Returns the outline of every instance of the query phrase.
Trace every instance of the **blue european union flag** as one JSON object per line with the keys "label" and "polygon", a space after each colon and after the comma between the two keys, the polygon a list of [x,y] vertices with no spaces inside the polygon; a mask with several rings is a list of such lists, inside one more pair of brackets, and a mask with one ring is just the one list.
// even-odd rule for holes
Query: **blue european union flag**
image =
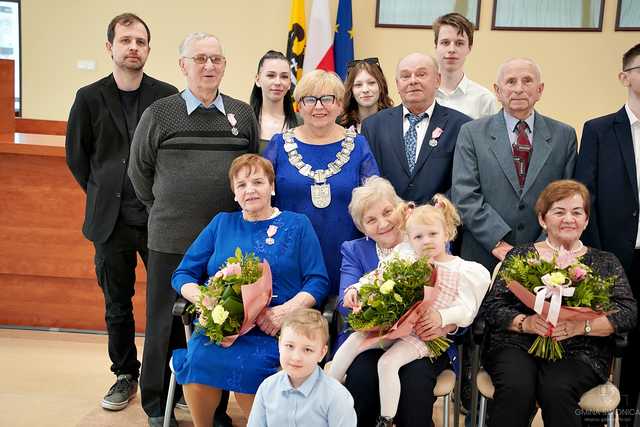
{"label": "blue european union flag", "polygon": [[336,29],[334,39],[334,60],[336,73],[345,81],[347,74],[347,66],[354,58],[352,12],[352,4],[351,0],[339,0],[336,23]]}

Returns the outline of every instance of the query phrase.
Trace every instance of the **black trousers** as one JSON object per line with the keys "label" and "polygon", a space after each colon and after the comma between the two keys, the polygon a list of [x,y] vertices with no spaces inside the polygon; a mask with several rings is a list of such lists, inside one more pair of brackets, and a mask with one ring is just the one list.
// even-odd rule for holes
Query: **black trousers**
{"label": "black trousers", "polygon": [[[186,347],[184,328],[180,319],[172,314],[172,309],[178,295],[171,286],[171,277],[184,255],[163,253],[149,250],[147,290],[147,299],[146,304],[147,316],[141,378],[140,377],[141,399],[143,409],[149,417],[163,417],[166,403],[171,373],[169,366],[169,362],[174,349]],[[175,395],[181,396],[180,388]]]}
{"label": "black trousers", "polygon": [[[621,427],[631,427],[636,417],[640,426],[640,408],[637,407],[638,403],[640,384],[640,368],[639,364],[640,356],[640,321],[635,329],[629,333],[629,343],[624,353],[622,361],[621,382],[620,386],[621,400],[618,413]],[[628,278],[632,291],[637,303],[640,304],[640,250],[635,249],[631,267]]]}
{"label": "black trousers", "polygon": [[103,292],[105,304],[105,318],[108,334],[108,351],[111,362],[111,370],[115,375],[128,374],[137,380],[139,375],[140,363],[137,359],[137,352],[135,344],[135,325],[132,300],[135,292],[135,270],[137,263],[137,255],[139,253],[146,267],[148,255],[147,244],[147,231],[146,227],[129,226],[118,220],[112,233],[104,243],[94,243],[95,251],[95,267],[98,283]]}
{"label": "black trousers", "polygon": [[490,376],[495,387],[493,402],[489,411],[489,419],[488,423],[490,427],[528,427],[531,418],[536,410],[536,400],[540,406],[545,427],[580,427],[582,423],[582,413],[577,405],[581,395],[590,389],[602,383],[602,381],[591,367],[584,363],[574,359],[567,359],[554,362],[548,362],[535,357],[520,349],[512,348],[505,348],[491,353],[485,362],[484,366]]}
{"label": "black trousers", "polygon": [[[420,359],[406,365],[399,370],[401,385],[401,394],[397,413],[394,422],[397,427],[422,427],[431,425],[433,405],[435,401],[433,393],[437,377],[449,364],[448,356],[444,355],[432,362],[426,358]],[[377,418],[380,414],[379,384],[377,372],[377,362],[384,351],[375,349],[364,352],[357,357],[348,370],[345,385],[353,397],[359,427],[368,427],[375,426]]]}

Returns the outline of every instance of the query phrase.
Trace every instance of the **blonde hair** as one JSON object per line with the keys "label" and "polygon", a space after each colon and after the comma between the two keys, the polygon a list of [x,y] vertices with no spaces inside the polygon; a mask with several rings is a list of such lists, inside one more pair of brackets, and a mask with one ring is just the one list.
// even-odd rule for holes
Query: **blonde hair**
{"label": "blonde hair", "polygon": [[423,205],[415,208],[407,220],[404,228],[408,230],[411,226],[420,224],[424,225],[428,225],[432,224],[436,221],[440,221],[445,231],[447,240],[451,241],[457,236],[457,227],[461,224],[461,220],[456,208],[450,200],[441,194],[436,194],[432,200],[432,204]]}
{"label": "blonde hair", "polygon": [[286,328],[290,328],[296,332],[312,340],[317,339],[318,333],[323,344],[327,344],[329,337],[328,322],[318,310],[307,308],[301,308],[293,311],[284,318],[281,328],[281,332]]}
{"label": "blonde hair", "polygon": [[359,230],[364,233],[364,229],[362,221],[366,211],[370,206],[383,201],[389,201],[396,208],[404,204],[403,200],[398,196],[394,188],[390,182],[384,178],[377,176],[372,176],[367,178],[361,186],[352,190],[352,198],[349,204],[348,209],[354,223]]}
{"label": "blonde hair", "polygon": [[345,87],[338,75],[333,72],[318,69],[305,74],[296,86],[293,95],[295,100],[299,102],[302,97],[313,95],[315,93],[322,95],[334,95],[336,98],[336,102],[342,102],[345,92]]}

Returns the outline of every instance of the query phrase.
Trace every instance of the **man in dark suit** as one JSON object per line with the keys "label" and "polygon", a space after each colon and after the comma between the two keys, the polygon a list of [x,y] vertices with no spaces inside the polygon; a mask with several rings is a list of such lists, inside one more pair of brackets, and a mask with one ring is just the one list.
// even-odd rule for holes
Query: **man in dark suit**
{"label": "man in dark suit", "polygon": [[494,88],[503,110],[494,115],[475,120],[462,126],[457,142],[453,165],[452,199],[460,211],[464,228],[462,239],[461,256],[465,259],[479,262],[491,271],[498,262],[503,260],[507,252],[515,245],[539,240],[543,235],[534,210],[535,204],[540,193],[553,180],[572,178],[576,156],[576,134],[572,127],[535,112],[534,106],[541,97],[544,88],[539,67],[530,59],[516,58],[507,61],[500,66],[497,81]]}
{"label": "man in dark suit", "polygon": [[[628,277],[636,302],[640,297],[640,256],[638,172],[640,168],[640,86],[640,43],[623,54],[622,70],[619,74],[619,80],[628,90],[627,103],[617,112],[587,121],[584,126],[575,173],[575,178],[587,186],[591,195],[591,206],[589,223],[583,235],[584,244],[614,253],[620,260]],[[620,426],[632,425],[633,414],[627,409],[636,408],[638,397],[638,381],[640,374],[637,363],[640,356],[640,336],[637,329],[630,336],[629,345],[623,358],[621,384],[622,398],[620,408],[628,411],[620,411]]]}
{"label": "man in dark suit", "polygon": [[429,201],[435,193],[447,193],[451,186],[451,175],[454,149],[460,125],[472,119],[455,110],[439,105],[435,100],[436,91],[440,83],[440,76],[437,63],[429,54],[413,53],[402,59],[397,66],[396,75],[396,83],[403,105],[381,111],[363,121],[362,132],[368,141],[378,164],[382,175],[391,182],[399,196],[406,200],[414,201],[419,204]]}
{"label": "man in dark suit", "polygon": [[135,330],[132,300],[134,293],[137,253],[147,264],[147,210],[137,198],[127,174],[130,145],[138,121],[143,111],[154,101],[178,92],[175,87],[145,75],[143,68],[149,53],[150,32],[145,22],[135,15],[127,13],[115,17],[108,26],[106,48],[113,61],[113,72],[108,76],[78,90],[75,101],[70,111],[66,141],[66,157],[69,168],[86,194],[86,208],[83,229],[84,236],[95,244],[95,265],[98,282],[104,294],[109,356],[112,363],[111,369],[118,379],[101,402],[103,409],[122,410],[136,394],[140,367],[134,340]]}

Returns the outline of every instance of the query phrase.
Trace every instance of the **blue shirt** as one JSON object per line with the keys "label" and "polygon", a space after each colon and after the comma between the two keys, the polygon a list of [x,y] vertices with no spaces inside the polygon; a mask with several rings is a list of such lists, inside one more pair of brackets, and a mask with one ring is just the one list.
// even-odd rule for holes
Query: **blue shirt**
{"label": "blue shirt", "polygon": [[189,115],[199,107],[201,106],[205,109],[211,109],[215,107],[217,109],[221,112],[226,115],[222,97],[219,90],[216,97],[210,106],[205,106],[201,100],[196,97],[187,87],[181,94],[181,97],[186,101],[187,114]]}
{"label": "blue shirt", "polygon": [[347,390],[336,380],[327,376],[319,366],[297,389],[292,386],[286,371],[281,371],[267,378],[260,386],[257,392],[246,427],[356,427],[357,421],[353,399]]}
{"label": "blue shirt", "polygon": [[[516,129],[515,130],[516,126],[520,120],[512,116],[503,110],[505,120],[510,144],[512,145],[516,142],[518,133]],[[528,129],[525,131],[527,135],[530,142],[532,143],[533,139],[534,120],[535,116],[535,112],[533,112],[528,118],[524,120],[527,123]]]}

